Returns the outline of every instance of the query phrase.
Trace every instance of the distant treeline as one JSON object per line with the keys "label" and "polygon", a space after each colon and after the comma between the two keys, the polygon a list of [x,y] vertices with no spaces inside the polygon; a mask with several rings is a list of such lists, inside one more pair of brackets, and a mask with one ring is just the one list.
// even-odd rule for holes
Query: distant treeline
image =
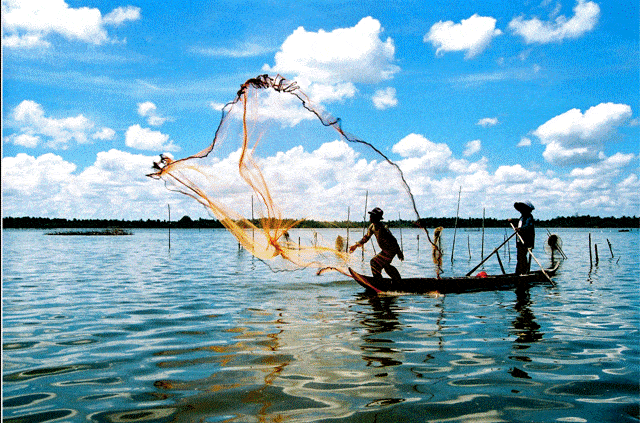
{"label": "distant treeline", "polygon": [[[546,220],[536,219],[536,225],[543,227],[572,228],[640,228],[640,218],[635,216],[631,217],[603,217],[586,215],[584,216],[578,216],[558,217]],[[453,228],[455,225],[455,218],[428,218],[422,219],[424,228],[442,226],[446,228]],[[466,228],[479,228],[483,226],[483,218],[467,218],[465,219],[458,219],[457,227]],[[484,227],[502,227],[509,226],[505,219],[486,218],[484,221]]]}
{"label": "distant treeline", "polygon": [[[3,217],[3,228],[30,229],[59,229],[82,228],[182,228],[224,228],[220,221],[213,219],[201,219],[193,220],[187,215],[177,221],[156,220],[74,219],[27,217]],[[547,220],[537,220],[537,225],[544,227],[592,228],[640,228],[640,217],[602,217],[585,215],[581,216],[559,217]],[[502,227],[509,226],[504,219],[485,218],[483,223],[483,218],[458,218],[457,227],[461,228]],[[356,227],[362,225],[362,222],[349,222],[345,221],[329,222],[324,222],[312,220],[305,220],[295,226],[301,228],[337,228]],[[447,228],[453,228],[456,223],[456,218],[422,218],[421,222],[423,227],[430,228],[441,226]],[[390,227],[418,227],[417,222],[406,220],[386,221]],[[260,225],[259,220],[254,220],[255,225]]]}
{"label": "distant treeline", "polygon": [[172,228],[223,228],[223,226],[218,220],[210,219],[205,219],[193,220],[187,216],[176,222],[171,222],[160,220],[128,220],[106,219],[75,219],[53,218],[27,217],[3,217],[3,228],[30,229],[60,229],[83,228],[125,228],[129,229],[136,228],[166,228],[170,226]]}

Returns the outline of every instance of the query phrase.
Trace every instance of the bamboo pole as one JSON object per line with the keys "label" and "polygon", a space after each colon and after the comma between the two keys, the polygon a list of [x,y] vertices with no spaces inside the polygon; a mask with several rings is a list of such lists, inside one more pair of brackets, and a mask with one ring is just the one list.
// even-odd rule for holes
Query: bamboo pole
{"label": "bamboo pole", "polygon": [[612,246],[609,240],[607,239],[608,246],[610,250],[611,256],[611,258],[614,258],[614,254],[612,250]]}
{"label": "bamboo pole", "polygon": [[597,266],[599,262],[599,258],[597,244],[594,244],[595,258],[595,262],[596,266]]}
{"label": "bamboo pole", "polygon": [[[363,218],[363,224],[364,222],[363,231],[363,237],[366,233],[367,227],[366,221],[367,223],[366,215],[367,217],[368,199],[368,190],[366,191],[365,202],[365,206]],[[364,260],[364,244],[362,247],[362,260]]]}
{"label": "bamboo pole", "polygon": [[590,263],[590,267],[593,267],[592,248],[591,243],[592,245],[591,238],[591,233],[589,233],[589,238],[588,236],[589,244],[589,251]]}
{"label": "bamboo pole", "polygon": [[517,234],[515,232],[509,236],[504,242],[497,247],[485,258],[475,267],[469,271],[465,276],[469,276],[477,269],[483,264],[495,253],[506,243],[514,236]]}
{"label": "bamboo pole", "polygon": [[484,248],[485,230],[485,208],[483,208],[483,212],[482,229],[482,236],[481,253],[481,257],[484,257]]}
{"label": "bamboo pole", "polygon": [[402,233],[401,218],[400,213],[398,213],[399,223],[399,228],[401,241],[401,245],[400,246],[401,250],[405,250],[403,248],[403,238]]}
{"label": "bamboo pole", "polygon": [[[507,247],[505,244],[504,251],[505,257],[506,255],[506,253]],[[505,229],[505,233],[503,237],[503,240],[506,239],[506,227]]]}
{"label": "bamboo pole", "polygon": [[348,253],[348,249],[350,245],[349,242],[350,221],[350,205],[348,208],[347,225],[347,229],[346,246],[346,250]]}
{"label": "bamboo pole", "polygon": [[461,191],[461,187],[460,185],[458,200],[456,218],[454,226],[454,233],[452,249],[451,256],[451,262],[452,264],[454,260],[455,240],[456,242],[457,225],[458,221],[460,204]]}
{"label": "bamboo pole", "polygon": [[170,251],[171,247],[171,221],[170,204],[168,204],[168,248]]}
{"label": "bamboo pole", "polygon": [[255,244],[255,232],[254,228],[255,224],[254,217],[254,197],[252,194],[251,199],[251,210],[252,228],[252,251]]}
{"label": "bamboo pole", "polygon": [[498,251],[496,251],[496,256],[498,260],[502,273],[502,274],[506,274],[503,264]]}

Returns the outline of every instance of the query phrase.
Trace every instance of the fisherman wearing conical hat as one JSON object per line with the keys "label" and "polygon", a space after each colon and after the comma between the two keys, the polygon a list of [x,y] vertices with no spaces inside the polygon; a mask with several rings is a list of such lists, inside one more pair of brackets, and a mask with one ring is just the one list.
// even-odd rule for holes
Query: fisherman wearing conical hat
{"label": "fisherman wearing conical hat", "polygon": [[527,274],[530,270],[530,258],[527,250],[534,248],[535,238],[535,234],[534,219],[531,213],[536,208],[528,201],[526,202],[514,202],[514,208],[521,213],[517,228],[516,229],[520,236],[516,237],[517,261],[515,273],[518,274]]}
{"label": "fisherman wearing conical hat", "polygon": [[370,218],[370,225],[367,232],[363,238],[348,249],[351,254],[358,247],[362,247],[374,234],[379,245],[381,252],[372,258],[370,262],[372,273],[375,278],[382,278],[381,272],[383,268],[393,281],[399,281],[401,277],[397,269],[391,265],[393,258],[397,255],[400,260],[404,260],[404,255],[398,244],[397,240],[388,228],[381,221],[383,218],[383,211],[377,207],[369,212]]}

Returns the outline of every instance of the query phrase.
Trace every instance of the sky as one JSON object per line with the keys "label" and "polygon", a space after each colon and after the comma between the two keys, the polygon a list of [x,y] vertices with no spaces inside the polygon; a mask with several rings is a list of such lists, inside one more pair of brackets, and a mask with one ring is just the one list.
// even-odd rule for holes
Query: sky
{"label": "sky", "polygon": [[[195,219],[211,216],[192,198],[166,190],[162,182],[146,176],[161,153],[182,159],[210,145],[221,118],[221,106],[234,99],[241,83],[260,74],[279,75],[297,83],[314,102],[341,120],[344,130],[374,145],[403,169],[422,217],[454,217],[459,207],[460,217],[517,217],[513,202],[532,201],[538,219],[577,215],[639,216],[640,101],[639,6],[637,0],[429,1],[228,1],[152,2],[144,1],[2,0],[2,215],[79,219],[166,219],[168,203],[174,220],[186,214]],[[350,149],[330,141],[323,147],[287,145],[280,153],[275,146],[267,161],[284,152],[295,166],[282,166],[281,172],[315,170],[331,148]],[[384,181],[365,184],[335,200],[343,214],[323,217],[345,220],[347,206],[362,208],[364,187],[374,195]],[[344,162],[354,180],[363,180],[360,168]],[[305,192],[290,194],[304,204]]]}

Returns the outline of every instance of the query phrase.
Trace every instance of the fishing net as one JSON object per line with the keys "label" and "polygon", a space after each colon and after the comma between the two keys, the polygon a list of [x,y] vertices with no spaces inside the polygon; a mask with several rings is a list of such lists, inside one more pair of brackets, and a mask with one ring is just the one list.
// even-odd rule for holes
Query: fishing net
{"label": "fishing net", "polygon": [[563,257],[565,257],[562,247],[563,243],[561,238],[556,234],[549,233],[547,239],[544,244],[544,248],[545,252],[553,255],[558,252]]}
{"label": "fishing net", "polygon": [[[168,188],[188,195],[200,203],[233,234],[245,249],[277,270],[314,266],[319,269],[334,269],[345,273],[350,259],[343,241],[325,240],[316,233],[300,229],[322,221],[324,225],[362,227],[365,197],[369,207],[382,207],[386,216],[397,216],[401,214],[418,222],[419,217],[413,196],[400,168],[383,153],[373,145],[343,131],[341,122],[313,103],[297,84],[278,76],[261,75],[243,83],[235,98],[223,108],[222,117],[212,142],[201,151],[188,157],[176,160],[164,155],[154,166],[155,171],[147,176],[163,180]],[[341,237],[348,239],[350,235],[342,233]],[[357,240],[352,234],[350,244]]]}
{"label": "fishing net", "polygon": [[433,262],[435,266],[437,276],[439,276],[442,271],[442,261],[443,257],[442,242],[442,235],[443,227],[438,227],[434,230],[434,234],[432,244],[432,256]]}

